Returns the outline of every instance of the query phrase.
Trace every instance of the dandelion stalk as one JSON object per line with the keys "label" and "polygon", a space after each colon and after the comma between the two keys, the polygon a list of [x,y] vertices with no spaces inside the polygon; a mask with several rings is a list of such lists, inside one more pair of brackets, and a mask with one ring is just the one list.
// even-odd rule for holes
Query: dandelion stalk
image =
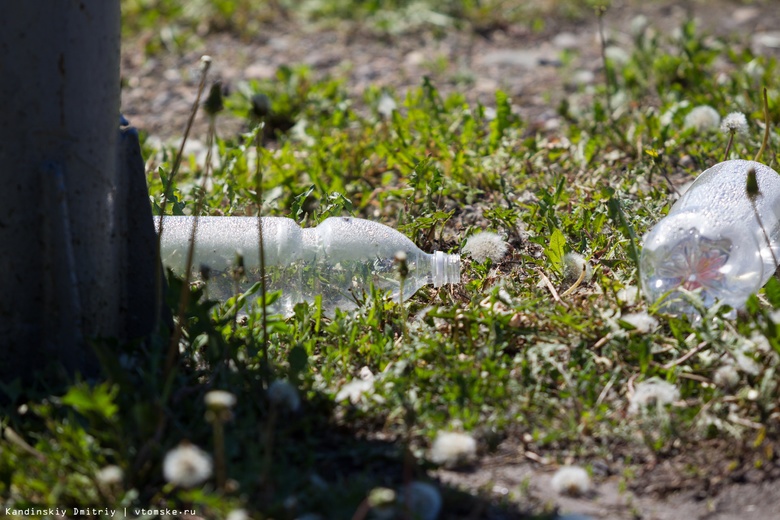
{"label": "dandelion stalk", "polygon": [[403,302],[404,298],[404,288],[405,282],[409,274],[409,269],[407,261],[407,255],[405,251],[398,251],[395,255],[394,261],[398,266],[398,271],[400,280],[399,287],[399,293],[398,300],[401,307],[401,319],[402,335],[405,340],[406,338],[406,309]]}
{"label": "dandelion stalk", "polygon": [[262,215],[263,201],[263,173],[260,159],[263,147],[264,117],[256,128],[255,144],[256,158],[256,192],[259,262],[261,300],[261,318],[262,330],[261,349],[263,360],[263,371],[266,387],[270,384],[270,367],[268,353],[267,322],[267,312],[266,297],[267,293],[263,225]]}
{"label": "dandelion stalk", "polygon": [[225,491],[227,480],[227,467],[225,453],[225,441],[224,424],[233,418],[232,409],[236,402],[236,397],[232,393],[222,390],[212,390],[206,394],[204,399],[207,409],[205,417],[207,421],[212,424],[214,447],[214,460],[216,485],[218,490]]}
{"label": "dandelion stalk", "polygon": [[729,155],[733,142],[735,131],[733,130],[729,130],[729,137],[726,148],[723,161],[729,160],[728,159]]}
{"label": "dandelion stalk", "polygon": [[581,271],[576,281],[567,289],[562,293],[560,295],[561,298],[565,297],[569,295],[575,291],[581,284],[585,278],[587,271],[587,264],[583,264]]}
{"label": "dandelion stalk", "polygon": [[226,467],[225,454],[224,431],[224,426],[222,421],[218,418],[212,421],[214,444],[214,451],[215,473],[217,489],[224,490],[226,481]]}
{"label": "dandelion stalk", "polygon": [[767,146],[770,134],[770,121],[768,101],[767,89],[765,86],[763,89],[763,101],[764,115],[765,127],[764,134],[761,146],[754,159],[754,161],[759,162]]}
{"label": "dandelion stalk", "polygon": [[746,193],[751,204],[755,217],[758,222],[769,250],[772,256],[775,267],[778,267],[778,261],[772,247],[772,243],[769,237],[756,206],[755,201],[756,198],[761,195],[760,189],[758,185],[757,177],[755,168],[751,167],[747,174],[746,183]]}
{"label": "dandelion stalk", "polygon": [[[193,214],[193,219],[184,273],[184,279],[180,295],[176,326],[169,347],[165,370],[166,379],[178,357],[178,344],[182,334],[183,324],[186,318],[186,310],[189,303],[190,293],[190,282],[193,265],[196,238],[200,214],[203,208],[208,182],[210,176],[215,135],[216,119],[217,114],[223,109],[221,86],[220,82],[215,82],[212,86],[204,107],[209,118],[209,124],[207,136],[207,152],[203,178]],[[159,224],[162,226],[162,217]]]}
{"label": "dandelion stalk", "polygon": [[734,137],[737,133],[745,133],[747,130],[747,120],[744,114],[740,112],[733,112],[725,117],[721,125],[721,130],[729,133],[729,138],[724,157],[724,161],[728,160],[732,145],[733,145]]}
{"label": "dandelion stalk", "polygon": [[[201,58],[201,76],[197,92],[196,98],[192,107],[182,140],[173,164],[168,180],[167,186],[164,186],[163,197],[160,207],[160,218],[158,224],[155,257],[158,265],[160,261],[161,249],[161,239],[163,231],[164,219],[165,212],[170,192],[173,188],[173,182],[181,164],[185,145],[194,121],[206,83],[207,74],[211,64],[211,59],[208,55]],[[156,307],[155,313],[157,317],[157,327],[159,330],[160,314],[162,306],[162,273],[160,269],[156,269],[155,281]],[[176,331],[173,336],[177,336]],[[179,330],[178,335],[182,332]]]}

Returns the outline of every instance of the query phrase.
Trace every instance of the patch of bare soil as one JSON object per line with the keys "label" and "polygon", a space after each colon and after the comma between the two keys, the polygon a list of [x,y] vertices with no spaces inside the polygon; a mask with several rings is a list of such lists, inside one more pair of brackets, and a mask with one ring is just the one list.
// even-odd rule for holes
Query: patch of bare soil
{"label": "patch of bare soil", "polygon": [[[493,106],[496,88],[511,94],[514,108],[532,128],[554,130],[558,124],[556,110],[559,102],[583,85],[602,81],[599,39],[595,18],[584,22],[551,18],[539,33],[524,25],[506,25],[481,34],[451,30],[442,35],[419,33],[400,36],[379,36],[354,27],[321,30],[286,21],[267,27],[252,39],[241,39],[229,34],[215,34],[205,37],[198,48],[180,53],[160,53],[150,57],[143,53],[145,39],[124,42],[122,65],[122,109],[133,125],[161,139],[179,138],[182,134],[197,90],[199,58],[206,53],[213,58],[211,79],[220,79],[228,86],[252,79],[272,79],[279,66],[307,64],[316,76],[345,78],[348,89],[357,102],[367,86],[390,87],[400,91],[420,86],[425,75],[443,92],[455,90],[466,94],[468,101]],[[733,35],[759,53],[778,53],[780,49],[779,11],[772,2],[747,6],[733,0],[639,2],[635,0],[618,0],[604,18],[608,45],[625,48],[632,46],[631,23],[641,13],[657,30],[670,31],[693,16],[708,33]],[[242,130],[243,122],[224,116],[220,123],[223,136]],[[564,67],[561,61],[562,51],[571,51],[573,62]],[[194,135],[205,135],[206,121],[199,120]]]}
{"label": "patch of bare soil", "polygon": [[640,447],[625,445],[615,447],[607,458],[590,460],[590,464],[594,474],[592,490],[583,496],[575,497],[558,495],[553,488],[552,479],[560,465],[545,457],[509,442],[502,444],[495,453],[485,457],[470,471],[437,470],[436,476],[445,484],[464,490],[483,490],[497,502],[510,501],[537,511],[555,511],[559,514],[577,514],[592,518],[639,520],[719,519],[723,520],[780,518],[780,489],[776,482],[780,474],[780,463],[775,455],[778,445],[777,441],[766,441],[758,447],[733,441],[715,440],[676,448],[672,453],[652,454]]}
{"label": "patch of bare soil", "polygon": [[[418,87],[426,75],[444,92],[455,90],[465,93],[469,101],[492,105],[496,88],[510,93],[514,108],[534,130],[553,133],[559,124],[556,108],[560,100],[576,91],[580,85],[602,81],[596,19],[581,23],[550,19],[541,33],[520,25],[507,25],[484,35],[451,31],[439,38],[421,33],[389,38],[368,34],[360,30],[319,30],[286,22],[266,29],[251,40],[241,40],[225,33],[206,36],[202,48],[178,54],[143,55],[143,42],[125,42],[122,64],[122,110],[134,126],[165,141],[181,137],[196,93],[199,59],[204,53],[213,57],[213,78],[234,85],[246,80],[272,78],[280,65],[308,64],[316,76],[342,77],[357,101],[365,88],[371,85],[401,90]],[[444,483],[470,492],[487,490],[497,503],[516,503],[521,510],[557,510],[608,519],[780,519],[780,466],[775,455],[780,447],[776,440],[767,440],[758,448],[736,442],[710,441],[678,447],[674,452],[655,456],[625,447],[615,453],[614,460],[590,461],[596,471],[594,492],[579,498],[561,497],[552,491],[550,481],[556,466],[508,442],[486,457],[470,472],[440,470],[434,475]],[[775,2],[749,3],[722,0],[641,2],[616,0],[604,20],[611,45],[628,48],[632,42],[628,29],[637,15],[646,15],[652,26],[669,31],[693,15],[700,19],[702,28],[709,33],[733,35],[760,54],[777,54],[780,50],[780,11]],[[243,130],[244,122],[226,117],[219,123],[222,136]],[[573,63],[563,66],[559,58],[567,48],[574,53]],[[192,134],[205,136],[205,121],[199,119]]]}

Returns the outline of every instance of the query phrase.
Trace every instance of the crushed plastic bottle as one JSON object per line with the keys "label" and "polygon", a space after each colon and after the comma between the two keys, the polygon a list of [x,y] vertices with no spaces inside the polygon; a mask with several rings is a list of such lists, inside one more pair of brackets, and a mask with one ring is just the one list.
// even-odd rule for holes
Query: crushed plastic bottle
{"label": "crushed plastic bottle", "polygon": [[[314,228],[302,228],[292,219],[280,217],[262,217],[264,259],[268,292],[281,290],[282,295],[271,310],[287,316],[291,315],[296,304],[304,301],[313,302],[317,295],[322,295],[323,312],[332,316],[337,308],[350,311],[370,292],[371,286],[383,293],[389,293],[394,300],[406,300],[424,285],[431,284],[435,287],[460,282],[460,256],[437,251],[432,254],[425,253],[403,234],[387,226],[368,220],[346,217],[330,217]],[[259,234],[257,217],[199,217],[193,264],[193,276],[197,279],[205,266],[208,272],[208,298],[224,300],[248,288],[259,279]],[[161,241],[161,257],[163,264],[181,276],[186,268],[186,260],[194,217],[165,216]],[[401,280],[395,256],[400,252],[405,253],[408,270],[401,295]],[[239,283],[233,273],[238,255],[243,258],[243,274]]]}
{"label": "crushed plastic bottle", "polygon": [[[754,161],[730,160],[715,165],[703,172],[672,207],[669,213],[645,236],[640,261],[640,271],[643,289],[647,298],[652,302],[663,299],[663,306],[667,311],[691,315],[696,313],[689,301],[682,297],[680,289],[700,292],[699,296],[705,307],[711,307],[717,300],[735,308],[742,307],[750,295],[758,291],[775,272],[780,252],[780,175],[768,166]],[[760,193],[751,200],[746,191],[748,172],[754,168]]]}

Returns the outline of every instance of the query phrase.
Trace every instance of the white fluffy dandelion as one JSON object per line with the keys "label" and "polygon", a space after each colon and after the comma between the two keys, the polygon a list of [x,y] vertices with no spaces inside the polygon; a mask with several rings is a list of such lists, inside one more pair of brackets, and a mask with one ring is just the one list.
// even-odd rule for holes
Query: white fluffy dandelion
{"label": "white fluffy dandelion", "polygon": [[577,466],[563,466],[556,472],[552,478],[551,483],[553,490],[557,493],[576,497],[587,494],[591,488],[590,476],[586,470]]}
{"label": "white fluffy dandelion", "polygon": [[740,380],[740,376],[733,364],[726,364],[719,367],[713,374],[713,382],[718,386],[725,389],[730,389],[736,386]]}
{"label": "white fluffy dandelion", "polygon": [[397,110],[397,105],[395,101],[392,96],[387,93],[383,93],[380,98],[377,105],[377,110],[379,114],[386,118],[391,118],[393,111]]}
{"label": "white fluffy dandelion", "polygon": [[606,58],[618,65],[625,65],[630,60],[630,56],[623,48],[616,46],[607,46],[605,52]]}
{"label": "white fluffy dandelion", "polygon": [[634,17],[630,22],[629,26],[630,32],[633,36],[638,37],[644,33],[649,24],[648,18],[644,15],[641,14]]}
{"label": "white fluffy dandelion", "polygon": [[715,109],[708,105],[700,105],[693,108],[686,116],[684,120],[684,128],[688,129],[691,128],[700,131],[706,131],[718,128],[721,122],[720,114]]}
{"label": "white fluffy dandelion", "polygon": [[660,407],[678,400],[680,396],[679,391],[676,386],[670,383],[654,377],[636,385],[633,395],[629,399],[629,414],[635,414],[654,405]]}
{"label": "white fluffy dandelion", "polygon": [[212,460],[209,454],[187,441],[183,441],[179,446],[173,449],[166,454],[163,462],[163,474],[166,481],[184,488],[189,488],[197,486],[201,484],[211,477],[212,473]]}
{"label": "white fluffy dandelion", "polygon": [[407,508],[412,517],[421,520],[437,520],[442,506],[442,498],[437,488],[433,485],[428,483],[417,481],[413,481],[403,488],[399,495],[399,501],[402,508]]}
{"label": "white fluffy dandelion", "polygon": [[475,261],[482,262],[489,258],[494,262],[500,261],[506,253],[508,248],[507,244],[498,234],[491,232],[478,232],[468,238],[463,248],[463,252],[469,254]]}
{"label": "white fluffy dandelion", "polygon": [[733,355],[737,366],[741,371],[751,375],[758,375],[761,369],[760,365],[752,358],[741,351],[736,351]]}
{"label": "white fluffy dandelion", "polygon": [[588,283],[592,277],[592,268],[583,255],[575,252],[565,253],[563,260],[563,268],[564,280],[572,282],[578,280],[584,269],[585,273],[583,280],[583,283]]}
{"label": "white fluffy dandelion", "polygon": [[450,468],[468,464],[472,462],[476,459],[477,446],[476,441],[471,435],[464,433],[439,431],[431,447],[430,456],[432,462]]}
{"label": "white fluffy dandelion", "polygon": [[748,124],[746,117],[742,112],[732,112],[724,118],[721,124],[721,130],[728,133],[735,134],[737,133],[742,134],[746,133]]}
{"label": "white fluffy dandelion", "polygon": [[235,395],[227,391],[221,390],[211,390],[204,397],[204,402],[209,409],[218,410],[230,409],[236,404],[237,400]]}
{"label": "white fluffy dandelion", "polygon": [[335,397],[335,402],[340,402],[348,399],[353,404],[357,404],[361,399],[363,395],[372,392],[374,388],[375,376],[367,366],[363,366],[360,370],[359,375],[360,379],[353,380],[343,385]]}
{"label": "white fluffy dandelion", "polygon": [[250,517],[246,510],[242,509],[236,509],[229,512],[226,517],[226,520],[250,520]]}
{"label": "white fluffy dandelion", "polygon": [[659,324],[657,319],[651,316],[646,312],[638,312],[634,313],[631,313],[621,316],[621,320],[629,324],[639,333],[648,333],[655,329]]}
{"label": "white fluffy dandelion", "polygon": [[356,379],[344,384],[339,390],[335,397],[335,402],[340,402],[348,399],[352,404],[357,404],[361,399],[363,395],[372,391],[374,386],[374,380],[364,380]]}
{"label": "white fluffy dandelion", "polygon": [[297,411],[300,407],[301,403],[297,388],[289,382],[285,380],[276,380],[268,387],[268,398],[271,403],[276,406],[282,408],[292,411]]}
{"label": "white fluffy dandelion", "polygon": [[100,484],[109,485],[120,484],[123,479],[123,471],[118,465],[109,465],[100,469],[96,474],[96,479]]}
{"label": "white fluffy dandelion", "polygon": [[639,289],[635,286],[628,286],[618,290],[616,296],[618,300],[622,303],[629,305],[633,305],[638,302],[639,293]]}

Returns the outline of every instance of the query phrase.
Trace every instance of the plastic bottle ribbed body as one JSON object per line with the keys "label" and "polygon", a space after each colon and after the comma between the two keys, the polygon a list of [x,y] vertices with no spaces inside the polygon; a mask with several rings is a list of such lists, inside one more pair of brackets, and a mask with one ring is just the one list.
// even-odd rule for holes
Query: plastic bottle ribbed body
{"label": "plastic bottle ribbed body", "polygon": [[[733,160],[720,163],[702,173],[671,209],[668,215],[655,226],[644,239],[640,265],[643,288],[650,301],[666,298],[668,308],[673,311],[689,313],[693,310],[679,296],[677,289],[700,290],[703,303],[708,306],[719,300],[734,307],[741,307],[750,295],[758,290],[774,273],[780,251],[780,176],[772,169],[755,161]],[[746,190],[748,171],[755,170],[760,193],[751,199]]]}
{"label": "plastic bottle ribbed body", "polygon": [[[397,300],[401,291],[401,281],[395,257],[398,251],[406,252],[409,275],[404,281],[402,299],[407,299],[425,284],[441,285],[460,282],[459,257],[438,252],[433,255],[425,253],[400,232],[381,224],[362,219],[334,217],[327,219],[315,228],[302,229],[290,218],[262,217],[267,287],[268,291],[282,290],[282,298],[273,310],[289,316],[295,304],[304,301],[312,302],[320,294],[325,313],[332,315],[336,308],[352,309],[374,289]],[[209,267],[208,296],[213,299],[225,299],[239,291],[244,291],[259,279],[259,237],[257,217],[200,217],[198,227],[192,273],[198,277],[203,265]],[[165,217],[161,245],[162,262],[177,274],[183,274],[193,217]],[[232,274],[237,252],[242,253],[244,264],[244,277],[238,284]]]}

